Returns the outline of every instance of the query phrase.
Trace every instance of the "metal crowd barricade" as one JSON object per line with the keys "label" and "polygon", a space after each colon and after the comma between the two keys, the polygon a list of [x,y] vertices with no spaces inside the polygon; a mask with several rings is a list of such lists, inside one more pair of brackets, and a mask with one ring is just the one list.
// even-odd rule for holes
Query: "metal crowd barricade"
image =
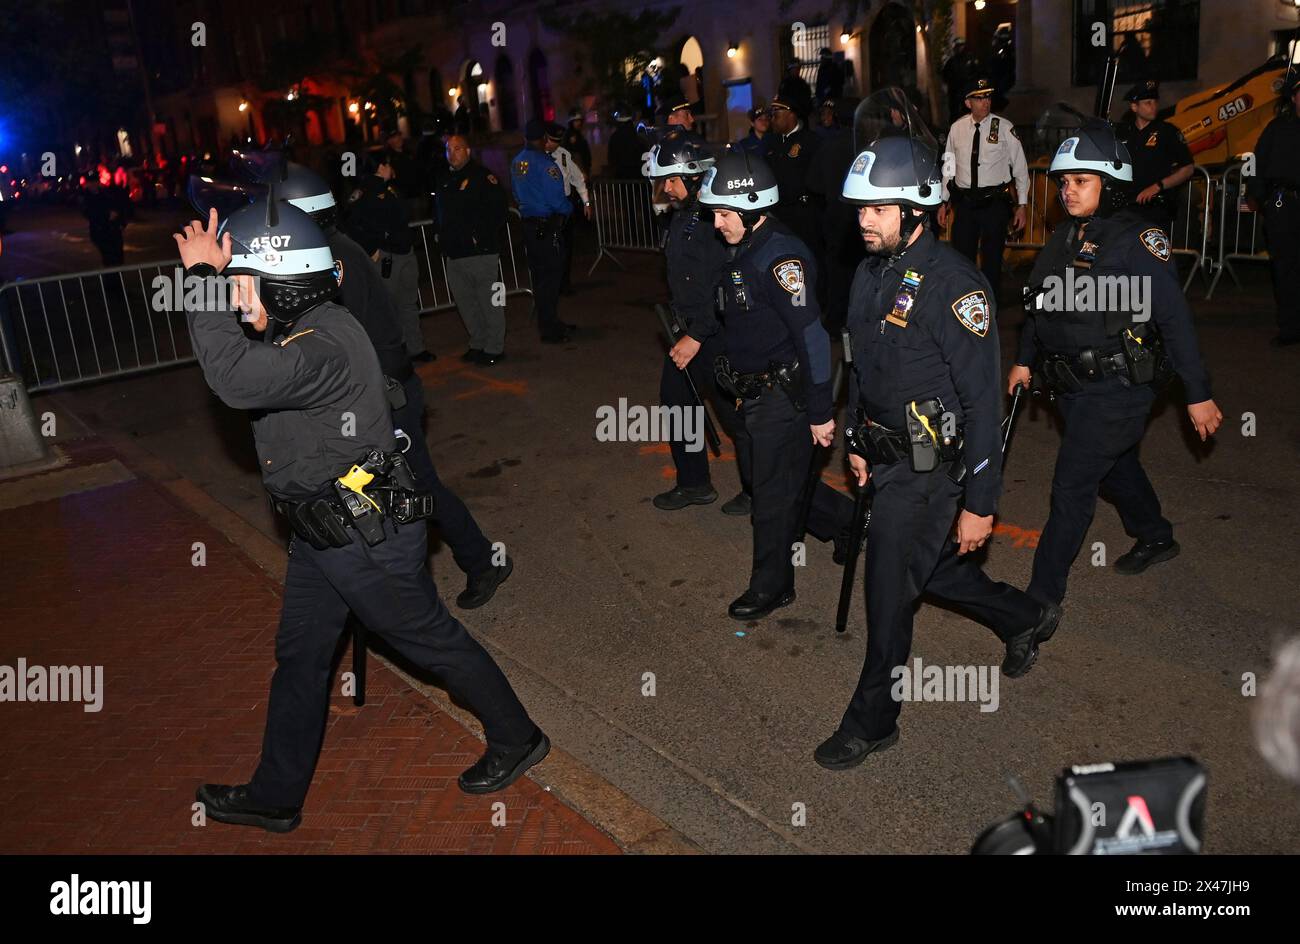
{"label": "metal crowd barricade", "polygon": [[[29,392],[49,391],[195,361],[185,312],[176,295],[182,271],[177,260],[133,265],[11,282],[0,288],[0,371],[18,374]],[[421,314],[454,309],[443,261],[432,232],[432,220],[411,223],[418,233],[414,248],[419,254],[421,273],[418,288]],[[512,209],[500,253],[500,276],[506,297],[532,293],[525,266],[515,257],[519,214]]]}
{"label": "metal crowd barricade", "polygon": [[652,204],[653,188],[649,180],[611,180],[595,178],[590,185],[594,221],[597,231],[598,254],[587,274],[592,274],[603,257],[608,258],[621,268],[625,267],[611,250],[640,251],[658,251],[660,230]]}
{"label": "metal crowd barricade", "polygon": [[1221,178],[1218,211],[1218,237],[1217,256],[1213,265],[1215,271],[1206,295],[1207,300],[1211,298],[1224,271],[1229,273],[1238,288],[1242,285],[1232,264],[1233,260],[1268,261],[1270,256],[1264,246],[1262,216],[1247,206],[1242,171],[1244,164],[1238,163],[1227,168]]}
{"label": "metal crowd barricade", "polygon": [[1173,223],[1170,228],[1171,252],[1175,255],[1191,256],[1193,265],[1182,285],[1185,294],[1197,272],[1208,280],[1207,270],[1214,269],[1214,261],[1209,252],[1208,241],[1210,237],[1212,211],[1214,202],[1215,184],[1206,169],[1199,165],[1193,165],[1193,175],[1182,188]]}
{"label": "metal crowd barricade", "polygon": [[[446,260],[438,249],[435,223],[431,218],[409,224],[416,231],[413,248],[417,253],[420,273],[417,289],[421,315],[456,308],[450,291],[446,268]],[[512,206],[504,233],[504,240],[499,253],[499,268],[500,282],[505,288],[505,297],[532,294],[526,265],[517,260],[514,251],[520,223],[519,211]]]}

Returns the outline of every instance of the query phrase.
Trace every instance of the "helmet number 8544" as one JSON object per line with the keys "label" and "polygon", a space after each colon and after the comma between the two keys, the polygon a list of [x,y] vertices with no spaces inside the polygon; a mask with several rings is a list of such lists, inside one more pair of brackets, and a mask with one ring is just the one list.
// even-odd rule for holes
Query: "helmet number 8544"
{"label": "helmet number 8544", "polygon": [[735,189],[745,187],[751,187],[755,184],[753,178],[746,179],[733,179],[727,181],[727,189]]}
{"label": "helmet number 8544", "polygon": [[268,235],[253,239],[250,244],[250,248],[256,251],[284,248],[288,248],[291,239],[291,235]]}

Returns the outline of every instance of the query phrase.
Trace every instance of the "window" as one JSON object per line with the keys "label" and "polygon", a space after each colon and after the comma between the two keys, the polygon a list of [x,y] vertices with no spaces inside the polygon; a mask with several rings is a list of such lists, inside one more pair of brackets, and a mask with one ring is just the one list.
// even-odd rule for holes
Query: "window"
{"label": "window", "polygon": [[1096,85],[1102,78],[1107,56],[1113,52],[1119,60],[1118,84],[1129,84],[1145,79],[1167,81],[1197,79],[1200,0],[1148,0],[1144,2],[1125,2],[1121,0],[1074,0],[1074,49],[1072,83],[1076,86]]}
{"label": "window", "polygon": [[786,75],[791,66],[798,65],[798,73],[811,87],[816,84],[820,50],[831,45],[828,24],[804,26],[797,31],[792,27],[785,30],[786,42],[782,43],[782,75]]}

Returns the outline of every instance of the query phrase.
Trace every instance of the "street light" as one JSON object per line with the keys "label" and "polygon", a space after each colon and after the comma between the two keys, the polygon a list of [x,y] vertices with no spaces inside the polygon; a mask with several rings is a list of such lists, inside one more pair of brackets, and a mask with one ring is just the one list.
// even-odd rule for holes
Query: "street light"
{"label": "street light", "polygon": [[726,51],[726,53],[728,58],[735,58],[738,53],[738,45],[735,43],[730,43]]}
{"label": "street light", "polygon": [[359,112],[359,103],[355,101],[349,102],[348,109],[349,113],[354,115]]}
{"label": "street light", "polygon": [[846,30],[840,34],[840,41],[841,45],[847,45],[850,41],[852,37],[850,33]]}
{"label": "street light", "polygon": [[985,8],[986,4],[985,0],[975,0],[974,7],[976,11],[981,11]]}
{"label": "street light", "polygon": [[247,111],[249,103],[245,100],[241,100],[238,106],[238,111],[242,113]]}

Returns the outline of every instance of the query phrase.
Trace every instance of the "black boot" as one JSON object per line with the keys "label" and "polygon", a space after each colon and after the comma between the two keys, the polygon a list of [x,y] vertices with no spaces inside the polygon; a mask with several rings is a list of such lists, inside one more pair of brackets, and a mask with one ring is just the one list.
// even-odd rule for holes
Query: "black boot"
{"label": "black boot", "polygon": [[722,513],[732,516],[750,516],[752,513],[752,501],[750,496],[742,490],[736,496],[724,503],[721,507]]}
{"label": "black boot", "polygon": [[531,767],[546,757],[550,749],[550,741],[538,727],[532,737],[523,747],[507,750],[489,748],[479,760],[459,776],[458,783],[462,791],[473,794],[483,794],[499,791],[509,786]]}
{"label": "black boot", "polygon": [[265,807],[250,802],[248,798],[248,785],[235,786],[212,784],[203,784],[196,790],[196,798],[205,808],[205,815],[218,822],[237,825],[256,826],[272,832],[285,833],[297,828],[301,821],[300,807]]}
{"label": "black boot", "polygon": [[728,612],[731,618],[741,621],[759,620],[774,611],[791,603],[795,598],[795,590],[791,588],[783,593],[767,594],[749,590],[730,604]]}
{"label": "black boot", "polygon": [[1036,661],[1039,645],[1052,637],[1059,623],[1062,613],[1060,607],[1054,604],[1044,604],[1037,624],[1006,641],[1006,655],[1001,667],[1002,673],[1008,677],[1016,678],[1026,674]]}
{"label": "black boot", "polygon": [[814,759],[821,766],[830,770],[845,770],[861,764],[870,754],[886,750],[899,740],[899,730],[896,726],[891,733],[880,739],[869,741],[850,735],[840,729],[815,749]]}
{"label": "black boot", "polygon": [[1173,559],[1180,553],[1180,547],[1177,542],[1172,540],[1148,543],[1139,540],[1130,551],[1115,560],[1114,568],[1117,573],[1124,575],[1134,575],[1141,574],[1153,564]]}
{"label": "black boot", "polygon": [[460,593],[456,599],[457,606],[463,609],[472,609],[480,607],[490,601],[499,586],[506,581],[513,571],[513,560],[507,555],[504,565],[491,567],[487,573],[468,576],[466,589]]}
{"label": "black boot", "polygon": [[688,487],[676,486],[667,492],[655,496],[652,501],[653,505],[660,510],[671,511],[679,510],[690,505],[701,505],[713,503],[718,497],[716,490],[709,484]]}

